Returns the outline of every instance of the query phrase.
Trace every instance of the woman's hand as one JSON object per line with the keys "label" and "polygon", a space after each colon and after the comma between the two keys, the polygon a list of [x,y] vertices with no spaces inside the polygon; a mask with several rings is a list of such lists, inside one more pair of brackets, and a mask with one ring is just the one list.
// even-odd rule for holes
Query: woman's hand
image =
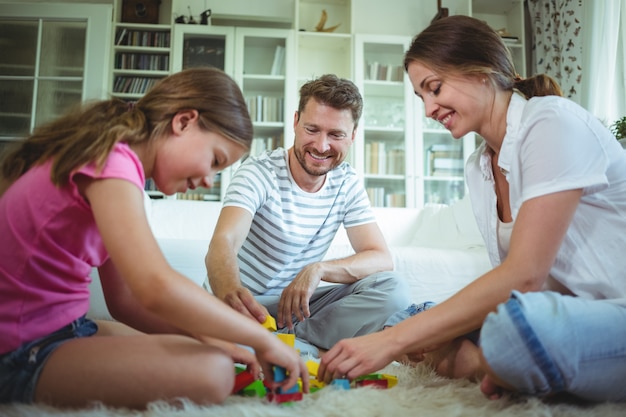
{"label": "woman's hand", "polygon": [[388,336],[390,331],[381,332],[383,331],[363,336],[341,340],[326,353],[322,357],[318,374],[318,380],[328,383],[335,379],[354,379],[360,376],[375,372],[381,369],[393,361],[395,357],[399,357],[399,352],[395,352],[395,345]]}

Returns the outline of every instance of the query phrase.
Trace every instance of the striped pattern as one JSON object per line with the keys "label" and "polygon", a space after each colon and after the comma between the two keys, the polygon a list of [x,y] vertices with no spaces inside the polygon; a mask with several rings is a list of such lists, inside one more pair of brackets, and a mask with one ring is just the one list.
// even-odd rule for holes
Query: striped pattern
{"label": "striped pattern", "polygon": [[316,193],[303,192],[295,183],[288,169],[287,150],[280,148],[255,157],[248,158],[239,168],[232,179],[224,200],[224,206],[237,206],[250,211],[254,216],[250,232],[238,255],[242,283],[256,295],[268,295],[279,294],[304,267],[323,258],[341,223],[347,228],[373,222],[375,219],[362,183],[353,169],[346,162],[328,173],[324,186]]}

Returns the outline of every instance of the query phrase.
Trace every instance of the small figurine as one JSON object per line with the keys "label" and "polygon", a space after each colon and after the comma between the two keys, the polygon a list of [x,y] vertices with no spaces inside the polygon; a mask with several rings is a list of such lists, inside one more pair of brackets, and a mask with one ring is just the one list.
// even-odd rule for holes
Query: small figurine
{"label": "small figurine", "polygon": [[320,20],[314,29],[318,32],[334,32],[335,29],[341,25],[339,24],[331,27],[325,28],[324,27],[326,23],[328,16],[326,9],[322,10],[322,14]]}
{"label": "small figurine", "polygon": [[209,19],[212,13],[211,9],[208,9],[201,13],[200,18],[201,16],[200,24],[205,25],[209,25]]}
{"label": "small figurine", "polygon": [[190,24],[195,24],[197,23],[194,19],[191,12],[190,6],[188,6],[189,13],[189,17],[187,23]]}

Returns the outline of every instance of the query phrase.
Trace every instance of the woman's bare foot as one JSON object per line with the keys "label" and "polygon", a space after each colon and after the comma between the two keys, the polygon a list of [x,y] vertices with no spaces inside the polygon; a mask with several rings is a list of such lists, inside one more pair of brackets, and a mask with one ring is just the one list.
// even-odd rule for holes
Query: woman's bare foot
{"label": "woman's bare foot", "polygon": [[479,355],[480,367],[484,373],[480,386],[481,391],[488,399],[495,400],[501,398],[505,392],[512,392],[514,389],[498,377],[488,363],[481,350],[479,350]]}
{"label": "woman's bare foot", "polygon": [[492,400],[496,400],[501,398],[503,394],[503,388],[496,384],[496,383],[489,375],[485,375],[482,380],[480,386],[480,390],[488,399]]}
{"label": "woman's bare foot", "polygon": [[471,341],[465,338],[459,338],[436,351],[431,352],[425,355],[426,361],[432,365],[438,374],[450,378],[458,379],[465,378],[472,380],[479,381],[483,375],[480,359],[480,352],[478,347]]}

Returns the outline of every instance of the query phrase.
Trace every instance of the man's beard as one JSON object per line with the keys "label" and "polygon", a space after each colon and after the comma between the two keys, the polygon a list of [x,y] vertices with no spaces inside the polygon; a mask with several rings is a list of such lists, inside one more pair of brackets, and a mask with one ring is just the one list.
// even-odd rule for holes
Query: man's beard
{"label": "man's beard", "polygon": [[[334,160],[330,167],[311,167],[307,165],[305,155],[307,151],[306,149],[302,151],[298,149],[294,148],[294,153],[297,160],[305,172],[310,175],[317,176],[322,176],[327,174],[331,170],[335,168],[339,164],[340,163]],[[322,155],[327,155],[326,153]]]}

